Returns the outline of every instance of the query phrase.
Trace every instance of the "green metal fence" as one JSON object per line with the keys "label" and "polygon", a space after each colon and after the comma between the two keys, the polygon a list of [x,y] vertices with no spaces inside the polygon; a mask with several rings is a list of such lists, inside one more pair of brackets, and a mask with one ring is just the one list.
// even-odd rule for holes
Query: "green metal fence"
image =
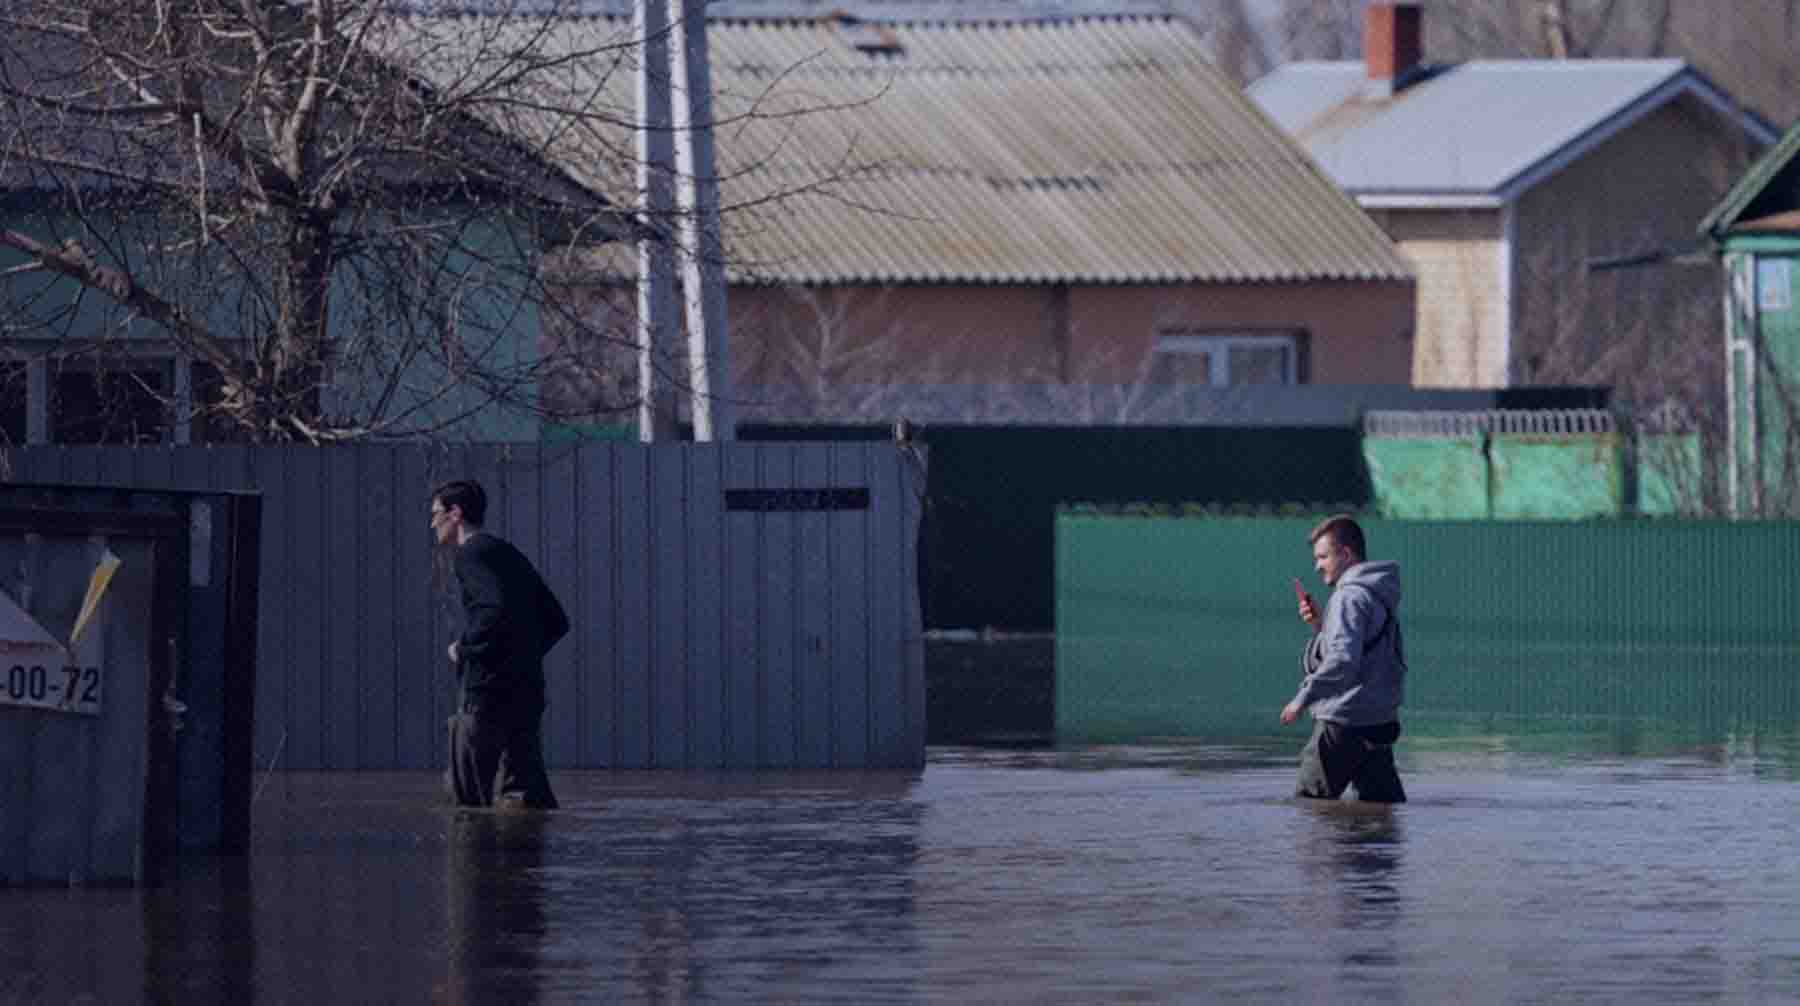
{"label": "green metal fence", "polygon": [[[1661,520],[1422,522],[1364,519],[1372,556],[1401,562],[1405,635],[1410,667],[1405,715],[1409,734],[1557,729],[1575,725],[1711,736],[1748,728],[1800,728],[1800,523],[1734,523]],[[1299,681],[1298,654],[1308,631],[1297,619],[1290,579],[1298,575],[1319,600],[1328,593],[1312,573],[1306,534],[1319,517],[1133,516],[1064,510],[1057,521],[1057,730],[1060,743],[1121,742],[1162,736],[1247,737],[1277,734],[1276,715]]]}
{"label": "green metal fence", "polygon": [[1375,510],[1385,517],[1417,520],[1540,519],[1575,520],[1628,514],[1669,515],[1698,513],[1707,496],[1698,435],[1635,430],[1635,456],[1628,449],[1631,439],[1608,411],[1563,410],[1460,412],[1370,412],[1365,417],[1362,453],[1370,474]]}

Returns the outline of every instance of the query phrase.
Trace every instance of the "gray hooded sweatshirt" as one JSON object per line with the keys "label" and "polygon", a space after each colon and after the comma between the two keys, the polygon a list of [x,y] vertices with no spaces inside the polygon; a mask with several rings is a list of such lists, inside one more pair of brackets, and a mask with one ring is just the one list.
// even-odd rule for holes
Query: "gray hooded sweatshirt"
{"label": "gray hooded sweatshirt", "polygon": [[1406,668],[1398,614],[1401,592],[1398,563],[1391,561],[1364,561],[1344,571],[1327,602],[1319,631],[1311,638],[1302,654],[1303,681],[1293,701],[1303,709],[1310,708],[1315,719],[1351,726],[1370,726],[1398,721]]}

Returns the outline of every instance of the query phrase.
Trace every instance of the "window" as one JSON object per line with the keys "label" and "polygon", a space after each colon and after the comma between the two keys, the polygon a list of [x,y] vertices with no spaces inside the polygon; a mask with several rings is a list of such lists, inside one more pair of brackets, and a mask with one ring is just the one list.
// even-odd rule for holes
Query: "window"
{"label": "window", "polygon": [[0,360],[0,445],[36,443],[87,445],[137,445],[167,443],[238,443],[248,439],[241,427],[215,409],[224,385],[215,367],[183,358],[157,354],[153,348],[128,347],[124,353],[99,358],[90,350],[69,357],[39,356],[25,360]]}
{"label": "window", "polygon": [[161,443],[172,439],[172,426],[165,400],[170,393],[172,368],[167,361],[135,360],[98,362],[83,360],[65,360],[52,363],[49,382],[49,439],[51,443],[132,445]]}
{"label": "window", "polygon": [[1299,383],[1298,336],[1292,333],[1196,332],[1188,331],[1161,335],[1156,343],[1148,382],[1156,384],[1196,384],[1220,387],[1263,385],[1290,385]]}

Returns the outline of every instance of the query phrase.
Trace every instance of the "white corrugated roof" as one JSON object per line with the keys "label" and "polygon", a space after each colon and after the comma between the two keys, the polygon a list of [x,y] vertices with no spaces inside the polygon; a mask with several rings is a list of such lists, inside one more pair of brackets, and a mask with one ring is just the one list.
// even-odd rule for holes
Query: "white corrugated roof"
{"label": "white corrugated roof", "polygon": [[1510,198],[1556,164],[1562,155],[1685,93],[1742,117],[1746,128],[1767,140],[1772,138],[1680,59],[1653,60],[1558,60],[1477,61],[1428,70],[1427,76],[1387,98],[1364,97],[1365,69],[1361,62],[1295,63],[1280,68],[1250,86],[1250,97],[1296,138],[1342,187],[1360,197],[1382,194],[1476,194]]}
{"label": "white corrugated roof", "polygon": [[[738,277],[806,282],[899,281],[1051,282],[1258,281],[1407,278],[1411,270],[1379,228],[1323,176],[1299,148],[1204,60],[1200,42],[1180,20],[1156,17],[974,24],[883,22],[904,49],[899,56],[870,56],[851,47],[833,19],[714,20],[709,27],[727,241]],[[533,85],[542,101],[493,111],[507,128],[548,140],[565,167],[616,201],[630,202],[633,68],[626,21],[609,17],[540,18],[402,17],[386,48],[392,58],[417,60],[428,77],[449,86],[485,39],[527,40],[546,56],[585,54],[547,67]],[[606,113],[582,119],[557,111],[573,102]]]}

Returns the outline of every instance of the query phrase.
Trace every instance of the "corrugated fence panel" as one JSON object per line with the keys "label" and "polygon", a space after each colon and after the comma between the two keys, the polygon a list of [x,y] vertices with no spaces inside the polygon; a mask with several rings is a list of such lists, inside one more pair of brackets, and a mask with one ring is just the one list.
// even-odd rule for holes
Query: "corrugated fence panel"
{"label": "corrugated fence panel", "polygon": [[[581,600],[581,539],[587,520],[578,518],[579,454],[574,445],[560,444],[543,447],[539,531],[543,560],[542,575],[555,586],[565,609],[573,614],[587,610]],[[544,727],[547,749],[574,753],[578,761],[582,756],[580,716],[584,641],[581,629],[572,624],[569,636],[553,650],[546,664],[547,700],[549,704]]]}
{"label": "corrugated fence panel", "polygon": [[[833,591],[831,634],[828,643],[832,657],[829,674],[833,687],[834,765],[858,766],[867,762],[870,725],[869,652],[870,570],[865,548],[870,539],[871,515],[867,508],[828,511],[824,519],[829,526],[830,562],[829,568]],[[832,447],[830,486],[869,486],[869,479],[862,465],[868,451],[845,444]],[[844,668],[859,668],[863,673],[842,673]]]}
{"label": "corrugated fence panel", "polygon": [[1624,437],[1617,432],[1578,435],[1493,434],[1490,445],[1492,516],[1498,519],[1578,519],[1622,514],[1624,499]]}
{"label": "corrugated fence panel", "polygon": [[[349,573],[328,565],[328,536],[334,532],[326,519],[326,458],[319,450],[297,450],[290,457],[283,491],[290,527],[290,565],[281,571],[289,594],[289,699],[287,711],[290,763],[295,768],[325,768],[332,764],[325,751],[328,713],[335,719],[354,714],[355,705],[333,710],[325,704],[328,672],[323,660],[329,630],[346,631],[354,623],[333,606],[329,580]],[[355,675],[358,669],[344,668],[342,674]]]}
{"label": "corrugated fence panel", "polygon": [[397,447],[374,446],[354,452],[355,474],[360,491],[354,496],[357,551],[350,561],[359,573],[358,636],[351,660],[360,674],[356,748],[360,754],[354,763],[400,765],[398,717],[401,703],[402,651],[396,643],[403,579],[396,564],[402,536],[418,538],[428,535],[428,504],[420,504],[417,493],[402,488],[397,481]]}
{"label": "corrugated fence panel", "polygon": [[[422,769],[442,765],[455,684],[444,651],[461,624],[448,558],[430,546],[426,516],[431,488],[450,477],[476,477],[490,490],[491,526],[533,558],[571,612],[574,630],[547,663],[550,691],[546,752],[553,768],[915,766],[923,760],[924,713],[917,546],[924,472],[917,458],[888,444],[788,443],[642,445],[611,443],[508,446],[378,445],[339,447],[30,448],[6,452],[13,481],[260,491],[264,498],[255,751],[258,768]],[[784,490],[866,489],[867,509],[817,507],[817,495]],[[725,493],[742,489],[773,492],[755,507],[728,510]]]}
{"label": "corrugated fence panel", "polygon": [[616,461],[619,453],[609,447],[591,447],[577,453],[577,499],[586,501],[585,509],[572,502],[569,513],[576,515],[581,549],[591,561],[579,563],[575,590],[567,605],[571,611],[586,613],[575,621],[571,631],[578,648],[573,656],[582,671],[578,682],[576,764],[607,768],[616,764],[616,727],[620,608],[617,598],[619,556]]}
{"label": "corrugated fence panel", "polygon": [[[762,544],[762,572],[764,584],[757,594],[761,640],[760,697],[762,750],[758,762],[771,767],[789,767],[797,764],[799,664],[803,654],[796,642],[799,637],[799,616],[803,603],[799,583],[799,514],[788,512],[759,513],[754,520],[761,526],[756,535]],[[793,450],[786,444],[764,446],[757,452],[760,463],[759,488],[799,485]]]}
{"label": "corrugated fence panel", "polygon": [[[728,764],[758,764],[761,760],[761,686],[764,669],[764,625],[762,619],[764,559],[763,520],[756,512],[727,510],[723,515],[725,596],[733,601],[726,604],[723,662],[726,686],[723,759]],[[758,460],[767,454],[766,448],[757,451],[731,450],[724,453],[724,484],[727,489],[757,488],[760,484]]]}
{"label": "corrugated fence panel", "polygon": [[613,718],[614,748],[609,765],[621,768],[640,768],[650,765],[652,754],[651,734],[654,606],[652,591],[655,557],[652,537],[654,508],[650,494],[648,453],[622,450],[615,457],[618,479],[613,506],[621,521],[616,534],[618,552],[612,569],[595,572],[614,576],[618,651],[614,662],[615,688]]}
{"label": "corrugated fence panel", "polygon": [[1362,447],[1376,503],[1386,516],[1408,519],[1480,519],[1491,515],[1485,441],[1479,434],[1471,436],[1409,439],[1372,437],[1365,439]]}
{"label": "corrugated fence panel", "polygon": [[[722,647],[724,627],[722,590],[725,572],[722,456],[729,448],[716,444],[701,444],[689,451],[688,488],[689,549],[687,555],[689,570],[687,598],[689,624],[693,627],[686,635],[690,687],[688,765],[692,767],[717,767],[722,766],[729,697],[724,686],[725,658]],[[846,664],[853,662],[853,657],[845,653]]]}
{"label": "corrugated fence panel", "polygon": [[290,501],[286,493],[286,473],[289,451],[260,451],[253,453],[249,488],[262,492],[264,511],[261,548],[262,566],[258,594],[259,617],[256,692],[254,706],[256,719],[255,748],[259,767],[292,767],[289,757],[290,726],[287,714],[291,679],[293,583],[285,572],[293,567],[293,529]]}
{"label": "corrugated fence panel", "polygon": [[[323,573],[319,579],[322,603],[329,615],[322,627],[316,670],[321,723],[320,751],[323,768],[350,769],[364,765],[361,729],[372,691],[383,687],[379,678],[391,676],[390,661],[374,667],[361,659],[361,642],[373,613],[369,606],[372,584],[370,553],[378,541],[371,534],[369,509],[378,504],[357,462],[367,451],[314,451],[321,467],[320,504]],[[392,551],[392,538],[380,542],[384,551]]]}
{"label": "corrugated fence panel", "polygon": [[[831,621],[836,614],[832,593],[840,586],[832,580],[830,538],[825,514],[800,510],[795,519],[799,550],[799,594],[796,599],[799,655],[798,707],[796,713],[798,765],[807,769],[831,766],[835,726],[833,719],[833,685],[827,660]],[[831,446],[826,444],[795,444],[796,486],[809,489],[831,485]]]}
{"label": "corrugated fence panel", "polygon": [[650,712],[650,766],[664,769],[685,765],[689,687],[687,660],[687,556],[689,541],[685,502],[688,453],[684,452],[677,457],[657,457],[651,467],[650,490],[651,563],[648,573],[653,614],[652,669],[648,693]]}
{"label": "corrugated fence panel", "polygon": [[[1401,562],[1409,673],[1405,714],[1409,730],[1474,729],[1495,715],[1543,724],[1656,722],[1670,730],[1791,729],[1800,713],[1800,593],[1790,572],[1800,560],[1800,523],[1612,521],[1405,522],[1366,520],[1371,556]],[[1305,629],[1295,617],[1290,577],[1299,574],[1317,599],[1328,593],[1309,571],[1306,535],[1316,518],[1161,518],[1065,513],[1059,517],[1057,724],[1064,740],[1126,740],[1157,734],[1258,736],[1273,733],[1273,716],[1294,690]]]}

